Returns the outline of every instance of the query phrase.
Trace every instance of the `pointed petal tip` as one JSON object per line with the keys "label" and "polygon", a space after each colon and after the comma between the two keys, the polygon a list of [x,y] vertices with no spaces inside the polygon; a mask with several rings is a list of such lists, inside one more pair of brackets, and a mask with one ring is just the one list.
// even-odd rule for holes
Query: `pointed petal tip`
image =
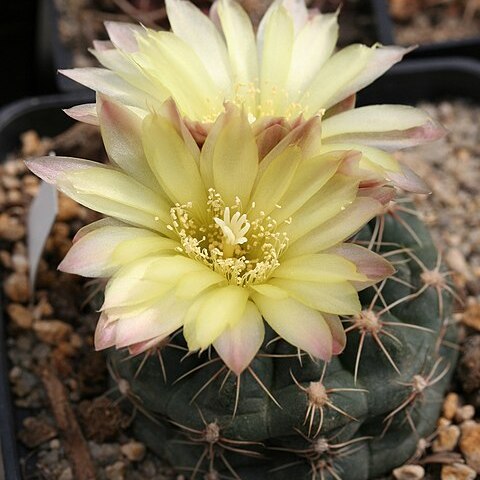
{"label": "pointed petal tip", "polygon": [[46,182],[50,184],[54,184],[57,177],[53,169],[49,168],[48,160],[51,160],[52,157],[44,156],[25,160],[25,164],[30,171],[39,177]]}
{"label": "pointed petal tip", "polygon": [[111,347],[115,345],[116,331],[116,324],[113,322],[108,324],[108,319],[107,315],[102,313],[99,319],[95,330],[94,339],[94,346],[96,351],[103,350]]}

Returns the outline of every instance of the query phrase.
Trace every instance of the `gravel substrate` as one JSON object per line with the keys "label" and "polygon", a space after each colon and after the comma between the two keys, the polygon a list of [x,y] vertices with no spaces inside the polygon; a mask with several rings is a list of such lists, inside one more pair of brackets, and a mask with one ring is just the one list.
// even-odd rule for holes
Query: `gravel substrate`
{"label": "gravel substrate", "polygon": [[[19,439],[24,448],[22,463],[29,478],[42,478],[51,480],[88,479],[128,480],[153,479],[163,480],[180,479],[131,436],[128,427],[132,417],[117,403],[107,398],[108,376],[103,355],[94,351],[92,336],[98,314],[89,305],[88,298],[99,285],[58,271],[56,267],[70,246],[72,236],[84,224],[95,220],[95,214],[60,195],[60,211],[47,244],[44,259],[41,263],[36,290],[31,300],[28,286],[24,220],[28,206],[38,187],[38,180],[24,169],[23,158],[44,154],[52,149],[61,154],[100,160],[105,158],[95,127],[80,125],[53,140],[40,140],[33,131],[23,136],[23,151],[0,166],[0,256],[8,333],[7,344],[11,367],[9,375],[16,408],[25,409],[26,416],[19,433]],[[475,422],[475,409],[480,407],[480,125],[480,108],[460,101],[420,105],[449,129],[450,134],[435,144],[402,152],[399,156],[424,178],[432,190],[431,196],[414,196],[415,203],[431,229],[437,244],[452,273],[451,279],[467,308],[458,305],[455,320],[461,324],[461,357],[451,392],[445,399],[443,415],[435,435],[428,439],[419,439],[419,451],[411,465],[395,470],[394,477],[401,480],[426,478],[473,479],[480,470],[480,423]]]}
{"label": "gravel substrate", "polygon": [[394,21],[394,29],[396,43],[401,45],[432,44],[456,40],[480,37],[480,1],[474,0],[389,0],[390,8],[390,13]]}

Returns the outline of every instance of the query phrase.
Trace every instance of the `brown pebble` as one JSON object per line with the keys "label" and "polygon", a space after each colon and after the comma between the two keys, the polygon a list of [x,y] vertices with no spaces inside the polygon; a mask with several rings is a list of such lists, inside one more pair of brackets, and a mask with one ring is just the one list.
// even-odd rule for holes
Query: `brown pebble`
{"label": "brown pebble", "polygon": [[463,253],[457,247],[449,249],[445,258],[446,262],[452,270],[459,273],[464,276],[468,280],[473,280],[473,275]]}
{"label": "brown pebble", "polygon": [[18,190],[14,189],[16,190],[10,190],[8,191],[6,196],[6,200],[9,205],[21,205],[23,202],[23,198],[22,193]]}
{"label": "brown pebble", "polygon": [[446,419],[451,420],[454,418],[457,411],[459,407],[459,397],[457,393],[451,392],[445,398],[443,405],[443,415]]}
{"label": "brown pebble", "polygon": [[8,276],[3,285],[4,291],[8,298],[14,302],[19,303],[24,303],[28,301],[29,297],[29,287],[28,278],[26,274],[20,273],[14,273]]}
{"label": "brown pebble", "polygon": [[7,269],[12,269],[13,267],[11,256],[10,252],[6,251],[7,250],[4,250],[0,251],[0,261],[4,267],[9,268]]}
{"label": "brown pebble", "polygon": [[470,305],[469,305],[462,318],[462,323],[480,332],[480,303],[475,303]]}
{"label": "brown pebble", "polygon": [[451,423],[451,421],[446,418],[442,417],[440,417],[437,421],[437,426],[438,428],[442,428],[450,425]]}
{"label": "brown pebble", "polygon": [[141,461],[145,454],[146,448],[142,443],[134,441],[125,444],[121,446],[121,450],[124,455],[131,461]]}
{"label": "brown pebble", "polygon": [[53,315],[54,310],[50,303],[49,302],[47,297],[46,296],[42,296],[39,301],[37,305],[34,307],[33,311],[33,315],[35,319],[36,320],[40,320],[42,318],[51,317],[49,316]]}
{"label": "brown pebble", "polygon": [[475,415],[475,407],[472,405],[464,405],[458,409],[455,416],[455,420],[457,423],[461,423],[465,421],[473,419]]}
{"label": "brown pebble", "polygon": [[465,458],[467,464],[478,473],[480,473],[480,424],[472,420],[464,422],[461,426],[461,436],[459,444],[460,449]]}
{"label": "brown pebble", "polygon": [[460,428],[456,425],[449,425],[439,429],[438,434],[432,445],[432,451],[436,453],[440,452],[444,452],[453,451],[457,444],[458,440],[460,436]]}
{"label": "brown pebble", "polygon": [[125,478],[125,470],[126,466],[124,462],[120,461],[118,461],[111,465],[107,466],[105,469],[105,475],[108,480],[124,480]]}
{"label": "brown pebble", "polygon": [[474,392],[480,389],[480,335],[475,335],[470,337],[469,337],[463,345],[463,354],[461,355],[457,369],[459,378],[462,384],[463,390],[468,393]]}
{"label": "brown pebble", "polygon": [[423,479],[425,475],[425,471],[423,467],[419,465],[404,465],[404,466],[397,468],[393,470],[393,475],[396,480],[419,480]]}
{"label": "brown pebble", "polygon": [[83,210],[81,206],[73,200],[68,197],[64,195],[60,195],[59,200],[59,209],[57,217],[58,221],[63,221],[63,222],[72,220],[76,218],[81,218],[83,214]]}
{"label": "brown pebble", "polygon": [[459,463],[455,463],[451,465],[443,465],[441,472],[441,480],[474,480],[476,476],[475,471],[466,465]]}
{"label": "brown pebble", "polygon": [[127,427],[130,419],[120,408],[120,407],[107,397],[103,396],[91,400],[85,400],[80,403],[78,409],[78,416],[83,430],[86,437],[100,443],[117,435],[121,429]]}
{"label": "brown pebble", "polygon": [[12,262],[12,266],[15,271],[21,273],[27,273],[28,271],[29,265],[26,256],[19,254],[13,254],[11,258]]}
{"label": "brown pebble", "polygon": [[18,327],[22,329],[31,329],[33,322],[33,316],[30,310],[19,304],[15,303],[12,303],[7,306],[7,312],[10,318],[14,324]]}
{"label": "brown pebble", "polygon": [[17,189],[20,187],[20,183],[19,179],[15,176],[7,175],[3,175],[1,179],[3,186],[7,189]]}
{"label": "brown pebble", "polygon": [[29,130],[20,135],[20,139],[22,144],[22,155],[27,157],[37,155],[43,153],[42,143],[40,138],[36,131],[32,130]]}
{"label": "brown pebble", "polygon": [[27,417],[23,422],[23,428],[18,435],[19,439],[29,448],[34,448],[57,436],[57,432],[55,428],[44,420],[34,417]]}
{"label": "brown pebble", "polygon": [[4,239],[8,241],[17,241],[21,239],[25,236],[25,227],[20,222],[17,218],[8,215],[4,213],[5,214],[0,214],[0,238]]}
{"label": "brown pebble", "polygon": [[33,328],[38,338],[43,341],[50,344],[58,344],[67,338],[71,334],[72,330],[71,325],[59,320],[41,320],[34,323]]}

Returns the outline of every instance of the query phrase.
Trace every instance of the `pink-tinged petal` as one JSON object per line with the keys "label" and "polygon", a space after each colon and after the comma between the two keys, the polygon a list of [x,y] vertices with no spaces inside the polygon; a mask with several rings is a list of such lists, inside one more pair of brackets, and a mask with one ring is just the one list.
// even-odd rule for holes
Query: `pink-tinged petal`
{"label": "pink-tinged petal", "polygon": [[441,125],[421,110],[413,107],[401,105],[373,105],[349,110],[324,120],[322,124],[322,139],[325,144],[340,143],[357,143],[390,151],[413,146],[436,140],[444,136],[446,131]]}
{"label": "pink-tinged petal", "polygon": [[162,336],[163,337],[170,335],[182,326],[185,315],[190,302],[181,302],[175,296],[167,294],[156,304],[136,315],[130,316],[124,316],[117,321],[116,338],[116,348],[126,347]]}
{"label": "pink-tinged petal", "polygon": [[320,153],[321,143],[322,121],[320,116],[314,116],[306,121],[298,123],[300,124],[294,128],[271,150],[261,162],[259,166],[259,172],[264,171],[272,161],[288,148],[297,145],[301,148],[302,152],[304,158],[312,157]]}
{"label": "pink-tinged petal", "polygon": [[[116,249],[124,243],[129,245],[131,250],[135,249],[135,260],[153,253],[158,253],[163,249],[173,251],[177,243],[172,240],[164,238],[148,230],[126,226],[105,226],[84,235],[76,241],[58,267],[60,271],[71,273],[87,277],[109,277],[122,265],[122,261],[112,257]],[[135,244],[127,243],[133,241]]]}
{"label": "pink-tinged petal", "polygon": [[87,207],[109,216],[117,218],[133,225],[158,231],[167,236],[172,236],[172,232],[165,226],[171,222],[170,211],[171,205],[160,195],[119,170],[99,163],[67,157],[60,157],[50,156],[26,161],[26,165],[34,173],[49,183],[55,184],[58,189],[79,203]]}
{"label": "pink-tinged petal", "polygon": [[287,10],[290,14],[293,19],[296,34],[304,27],[308,20],[309,16],[307,8],[304,0],[283,0],[282,3]]}
{"label": "pink-tinged petal", "polygon": [[63,110],[67,115],[74,119],[78,121],[96,126],[98,126],[99,122],[96,109],[96,104],[87,104],[79,105]]}
{"label": "pink-tinged petal", "polygon": [[345,331],[343,325],[338,316],[329,314],[323,314],[324,320],[329,326],[332,337],[333,342],[332,347],[332,355],[339,355],[344,350],[346,343],[346,336]]}
{"label": "pink-tinged petal", "polygon": [[62,178],[63,174],[77,170],[83,170],[94,167],[97,168],[102,166],[101,164],[91,161],[69,157],[51,156],[45,156],[27,160],[25,162],[26,166],[36,175],[48,183],[52,184],[56,184],[58,180]]}
{"label": "pink-tinged petal", "polygon": [[370,280],[367,282],[354,282],[358,290],[360,290],[377,283],[384,279],[389,277],[395,273],[395,269],[390,262],[380,255],[375,253],[364,247],[350,243],[344,243],[327,250],[331,253],[337,254],[342,256],[354,263],[357,266],[358,272],[363,274]]}
{"label": "pink-tinged petal", "polygon": [[328,107],[333,106],[339,102],[361,90],[373,82],[382,75],[394,65],[400,61],[403,57],[416,47],[405,48],[394,46],[388,46],[386,47],[379,47],[374,50],[367,64],[361,72],[354,80],[346,85],[330,99]]}
{"label": "pink-tinged petal", "polygon": [[99,220],[86,225],[79,230],[78,230],[73,239],[72,242],[75,243],[89,233],[101,228],[108,226],[118,226],[129,227],[130,225],[124,223],[116,219],[110,217],[106,217]]}
{"label": "pink-tinged petal", "polygon": [[95,50],[101,52],[114,49],[115,48],[114,44],[110,41],[106,41],[94,40],[93,42],[93,46]]}
{"label": "pink-tinged petal", "polygon": [[258,150],[259,161],[262,161],[265,157],[288,133],[288,129],[284,126],[280,124],[276,123],[264,129],[256,138]]}
{"label": "pink-tinged petal", "polygon": [[166,336],[160,336],[146,341],[137,343],[129,346],[128,348],[130,356],[135,356],[154,348],[159,349],[167,342],[170,337]]}
{"label": "pink-tinged petal", "polygon": [[399,164],[401,171],[399,172],[387,172],[387,177],[397,186],[408,192],[423,194],[431,193],[431,190],[421,177],[420,177],[404,164]]}
{"label": "pink-tinged petal", "polygon": [[383,205],[389,204],[396,196],[396,191],[393,187],[389,186],[376,185],[376,186],[363,187],[361,186],[359,190],[359,196],[373,198],[379,202]]}
{"label": "pink-tinged petal", "polygon": [[234,324],[229,326],[217,339],[213,344],[216,351],[230,370],[239,375],[246,369],[253,359],[262,345],[264,336],[264,330],[263,319],[255,305],[250,300],[246,306],[245,311],[242,318]]}
{"label": "pink-tinged petal", "polygon": [[126,105],[133,106],[145,109],[149,106],[159,107],[162,104],[155,98],[124,80],[118,75],[112,71],[103,68],[91,67],[85,68],[77,68],[66,70],[59,70],[60,73],[77,82],[93,90],[113,98]]}
{"label": "pink-tinged petal", "polygon": [[329,361],[332,355],[333,343],[331,331],[326,321],[320,313],[291,298],[281,299],[273,299],[257,293],[253,293],[252,297],[264,318],[268,322],[275,332],[288,342],[315,357],[325,361]]}
{"label": "pink-tinged petal", "polygon": [[120,22],[106,21],[104,25],[113,44],[118,48],[123,50],[128,53],[133,53],[138,51],[138,45],[136,37],[136,34],[141,34],[145,33],[145,28],[135,24]]}
{"label": "pink-tinged petal", "polygon": [[98,321],[95,332],[94,339],[95,350],[99,351],[113,346],[115,345],[116,331],[116,322],[109,321],[108,316],[104,313],[102,313]]}
{"label": "pink-tinged petal", "polygon": [[165,101],[159,110],[159,114],[167,118],[173,125],[177,131],[182,137],[185,144],[199,165],[200,150],[197,141],[196,135],[203,139],[202,144],[208,133],[204,124],[198,123],[193,124],[188,122],[188,120],[182,117],[174,100],[170,98]]}
{"label": "pink-tinged petal", "polygon": [[97,97],[97,106],[98,116],[100,123],[102,137],[108,156],[112,162],[141,183],[147,186],[153,190],[157,190],[161,187],[155,179],[146,159],[141,139],[142,119],[122,104],[118,103],[99,93]]}
{"label": "pink-tinged petal", "polygon": [[356,94],[352,94],[331,107],[326,112],[323,118],[325,119],[352,109],[355,108],[356,100]]}
{"label": "pink-tinged petal", "polygon": [[[360,162],[362,158],[362,152],[355,150],[349,150],[348,153],[344,157],[341,164],[338,169],[338,173],[350,176],[356,178],[363,180],[361,181],[369,180],[378,178],[378,174],[369,170],[360,167]],[[338,154],[338,151],[328,152],[331,153]]]}

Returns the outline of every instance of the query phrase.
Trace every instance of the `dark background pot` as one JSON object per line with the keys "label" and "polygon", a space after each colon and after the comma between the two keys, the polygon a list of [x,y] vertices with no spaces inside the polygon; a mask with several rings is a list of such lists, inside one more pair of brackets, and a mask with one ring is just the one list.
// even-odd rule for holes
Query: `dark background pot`
{"label": "dark background pot", "polygon": [[[358,95],[358,105],[364,105],[378,103],[401,103],[414,104],[422,100],[434,101],[439,99],[461,97],[480,102],[480,62],[458,58],[438,60],[434,59],[406,61],[396,66],[385,75]],[[60,109],[74,105],[93,101],[94,95],[90,92],[81,91],[41,97],[29,98],[12,104],[0,110],[0,161],[4,161],[7,154],[19,146],[19,135],[26,130],[34,129],[41,135],[54,135],[60,133],[73,123]],[[9,366],[6,347],[5,324],[0,317],[0,435],[5,473],[5,480],[21,480],[20,456],[27,451],[16,440],[16,434],[23,418],[28,415],[27,411],[15,408],[11,398],[8,378]]]}
{"label": "dark background pot", "polygon": [[[469,38],[445,41],[426,44],[423,44],[409,54],[409,58],[434,58],[460,56],[480,60],[480,31],[477,36]],[[389,12],[388,0],[371,0],[372,8],[379,42],[385,45],[392,45],[396,44],[394,24]]]}
{"label": "dark background pot", "polygon": [[[19,145],[19,135],[26,130],[34,129],[41,135],[49,136],[59,134],[74,122],[60,110],[80,103],[92,102],[95,96],[90,92],[77,92],[68,94],[58,94],[49,96],[28,98],[11,104],[0,110],[0,162],[5,161],[7,154],[17,149]],[[8,378],[10,367],[7,354],[5,324],[2,310],[0,310],[0,440],[5,476],[2,477],[1,466],[0,462],[0,478],[7,480],[21,480],[20,458],[26,451],[21,445],[17,444],[16,435],[23,420],[28,414],[27,410],[15,408],[12,401]]]}
{"label": "dark background pot", "polygon": [[36,33],[38,5],[37,0],[12,0],[1,2],[0,19],[0,56],[2,63],[2,70],[0,78],[0,106],[16,99],[35,94],[39,91],[38,78],[38,72],[41,66],[36,60],[38,51],[40,47]]}

